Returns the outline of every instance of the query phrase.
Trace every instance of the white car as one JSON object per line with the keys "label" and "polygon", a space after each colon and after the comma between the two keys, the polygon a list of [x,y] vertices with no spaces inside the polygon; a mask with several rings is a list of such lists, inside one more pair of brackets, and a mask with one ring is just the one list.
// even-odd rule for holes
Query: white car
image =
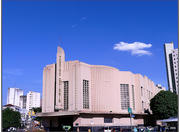
{"label": "white car", "polygon": [[8,132],[16,131],[16,128],[14,127],[10,127],[8,130]]}

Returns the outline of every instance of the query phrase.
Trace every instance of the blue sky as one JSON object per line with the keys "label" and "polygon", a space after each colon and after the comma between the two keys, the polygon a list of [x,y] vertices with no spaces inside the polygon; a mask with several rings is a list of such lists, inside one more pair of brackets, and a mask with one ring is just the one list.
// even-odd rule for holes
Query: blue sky
{"label": "blue sky", "polygon": [[174,47],[177,48],[178,44],[178,1],[172,0],[159,1],[151,0],[144,1],[140,0],[106,1],[50,1],[46,0],[42,1],[3,0],[2,3],[2,77],[2,84],[3,104],[6,104],[7,91],[8,87],[17,87],[23,89],[25,95],[29,90],[33,91],[42,92],[42,76],[43,68],[48,64],[56,63],[56,54],[57,46],[60,45],[65,50],[66,60],[79,60],[91,64],[106,65],[115,67],[123,71],[131,71],[134,73],[139,73],[147,76],[156,83],[160,83],[167,88],[167,80],[163,44],[167,42],[174,42]]}

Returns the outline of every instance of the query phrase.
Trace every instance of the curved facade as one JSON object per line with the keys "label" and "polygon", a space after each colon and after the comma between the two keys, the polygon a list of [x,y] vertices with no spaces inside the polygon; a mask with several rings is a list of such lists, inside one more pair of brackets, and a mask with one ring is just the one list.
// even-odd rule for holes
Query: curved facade
{"label": "curved facade", "polygon": [[[57,58],[57,63],[55,64],[48,65],[44,68],[43,75],[43,88],[42,111],[43,113],[51,112],[72,111],[84,113],[107,113],[128,114],[128,107],[132,108],[133,114],[144,114],[144,109],[150,109],[149,107],[150,99],[161,90],[166,90],[160,86],[156,86],[153,81],[144,76],[127,71],[120,71],[115,68],[107,66],[95,65],[90,65],[82,62],[76,61],[65,61],[65,56],[64,52],[62,48],[58,47]],[[80,117],[74,121],[74,126],[78,121],[78,124],[82,126],[86,126],[93,121],[88,119]],[[101,123],[103,119],[99,118],[96,121],[94,118],[93,122],[98,122],[93,125],[106,125]],[[120,122],[120,119],[114,119],[114,123]],[[126,124],[127,121],[124,120],[123,122]]]}

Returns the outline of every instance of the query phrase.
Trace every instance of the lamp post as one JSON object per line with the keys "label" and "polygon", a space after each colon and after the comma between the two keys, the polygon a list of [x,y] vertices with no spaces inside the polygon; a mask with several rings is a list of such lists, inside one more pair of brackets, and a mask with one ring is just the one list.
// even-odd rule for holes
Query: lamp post
{"label": "lamp post", "polygon": [[132,130],[132,122],[131,118],[132,110],[129,106],[128,111],[129,115],[130,113],[130,122],[131,132]]}
{"label": "lamp post", "polygon": [[77,126],[77,132],[79,132],[79,123],[74,124]]}
{"label": "lamp post", "polygon": [[132,124],[131,113],[130,114],[130,120],[131,132],[132,130]]}
{"label": "lamp post", "polygon": [[93,126],[94,122],[92,121],[91,120],[92,132],[93,132]]}

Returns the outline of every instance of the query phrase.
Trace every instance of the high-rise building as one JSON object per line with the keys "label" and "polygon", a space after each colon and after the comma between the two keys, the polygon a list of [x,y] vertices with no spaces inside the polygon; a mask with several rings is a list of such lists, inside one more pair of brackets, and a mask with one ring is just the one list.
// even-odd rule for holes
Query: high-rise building
{"label": "high-rise building", "polygon": [[60,47],[58,47],[57,54],[57,63],[46,66],[43,71],[43,85],[42,108],[42,113],[37,115],[44,118],[45,127],[48,127],[53,130],[55,129],[60,130],[62,125],[70,125],[74,128],[78,127],[81,131],[85,131],[93,126],[97,131],[102,130],[106,127],[126,127],[131,125],[129,120],[128,107],[132,108],[133,113],[136,117],[132,119],[132,126],[144,123],[143,119],[146,114],[145,111],[150,111],[150,99],[154,97],[160,90],[165,90],[165,88],[160,85],[155,86],[154,82],[147,77],[140,74],[135,74],[129,71],[121,71],[115,68],[107,66],[99,65],[92,65],[75,60],[76,61],[65,61],[65,55],[64,50]]}
{"label": "high-rise building", "polygon": [[166,65],[167,74],[168,86],[169,90],[173,92],[174,93],[178,94],[179,79],[178,74],[178,49],[174,49],[174,47],[173,43],[165,43],[164,46],[165,55]]}
{"label": "high-rise building", "polygon": [[8,88],[7,104],[11,104],[17,106],[21,107],[20,106],[20,96],[24,95],[23,94],[23,90],[22,90],[18,88]]}
{"label": "high-rise building", "polygon": [[27,97],[26,108],[28,110],[32,109],[34,107],[40,107],[40,93],[36,92],[30,91],[27,93]]}
{"label": "high-rise building", "polygon": [[21,97],[20,95],[20,105],[21,109],[26,109],[27,96],[26,95],[22,95]]}

